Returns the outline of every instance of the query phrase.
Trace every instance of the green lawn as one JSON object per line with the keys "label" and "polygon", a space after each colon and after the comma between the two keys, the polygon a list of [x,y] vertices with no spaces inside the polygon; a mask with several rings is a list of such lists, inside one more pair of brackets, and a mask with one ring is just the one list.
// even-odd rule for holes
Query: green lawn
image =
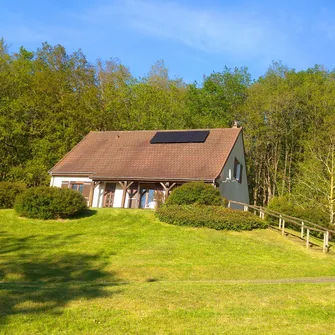
{"label": "green lawn", "polygon": [[298,282],[307,277],[335,277],[335,253],[325,255],[319,251],[305,249],[303,245],[272,230],[260,230],[249,232],[225,232],[206,229],[185,228],[157,222],[152,211],[101,209],[91,216],[77,220],[45,221],[18,218],[12,210],[0,210],[0,334],[221,334],[335,334],[335,282]]}

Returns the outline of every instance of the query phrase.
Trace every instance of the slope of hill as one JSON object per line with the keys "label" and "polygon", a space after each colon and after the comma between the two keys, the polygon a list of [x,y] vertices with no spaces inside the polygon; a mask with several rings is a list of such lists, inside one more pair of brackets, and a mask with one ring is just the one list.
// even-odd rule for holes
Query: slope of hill
{"label": "slope of hill", "polygon": [[327,255],[309,250],[271,230],[259,230],[248,232],[229,232],[173,226],[157,221],[152,211],[101,209],[91,216],[79,219],[60,221],[43,221],[18,218],[12,210],[0,210],[0,332],[18,334],[56,333],[113,334],[293,334],[317,334],[334,332],[335,260],[333,253]]}

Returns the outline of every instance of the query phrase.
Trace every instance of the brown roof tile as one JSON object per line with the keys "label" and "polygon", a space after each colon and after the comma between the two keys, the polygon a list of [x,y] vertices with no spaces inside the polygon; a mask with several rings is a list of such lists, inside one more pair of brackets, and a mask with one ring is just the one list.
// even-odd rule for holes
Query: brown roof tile
{"label": "brown roof tile", "polygon": [[119,179],[127,180],[131,179],[160,180],[213,180],[219,175],[241,130],[240,128],[223,128],[221,129],[210,129],[210,133],[204,143],[149,144],[151,139],[157,131],[117,131],[91,132],[61,160],[50,170],[51,175],[73,174],[88,174],[95,179]]}

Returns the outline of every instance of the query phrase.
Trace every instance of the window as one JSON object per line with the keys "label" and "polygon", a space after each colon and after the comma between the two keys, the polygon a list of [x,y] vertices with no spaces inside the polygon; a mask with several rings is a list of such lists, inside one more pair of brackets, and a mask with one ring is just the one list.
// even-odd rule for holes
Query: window
{"label": "window", "polygon": [[242,165],[235,156],[234,167],[234,176],[232,177],[236,178],[234,179],[240,183],[242,183],[242,170],[243,166]]}
{"label": "window", "polygon": [[84,187],[83,183],[71,183],[71,189],[77,191],[82,194],[83,193],[83,189]]}
{"label": "window", "polygon": [[89,198],[91,190],[91,186],[93,186],[91,182],[82,182],[76,181],[72,182],[66,181],[62,181],[61,188],[65,189],[69,188],[73,190],[77,191],[83,195],[89,205]]}
{"label": "window", "polygon": [[142,208],[151,208],[151,209],[155,208],[155,204],[154,197],[155,189],[145,187],[140,189],[140,200],[139,207]]}
{"label": "window", "polygon": [[83,195],[87,201],[89,200],[89,196],[91,191],[91,182],[78,182],[74,181],[76,182],[70,182],[70,186],[69,188],[73,190],[77,191]]}

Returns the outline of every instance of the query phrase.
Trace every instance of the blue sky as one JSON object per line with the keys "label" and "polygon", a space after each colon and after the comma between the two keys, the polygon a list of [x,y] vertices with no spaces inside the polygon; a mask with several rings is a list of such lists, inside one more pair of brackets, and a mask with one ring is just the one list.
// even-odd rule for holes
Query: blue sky
{"label": "blue sky", "polygon": [[329,69],[334,69],[335,39],[335,1],[329,0],[307,1],[270,1],[260,0],[256,1],[168,0],[113,0],[91,1],[84,0],[34,1],[0,0],[0,34],[10,47],[10,51],[15,52],[22,45],[29,50],[36,50],[45,41],[53,45],[62,44],[70,53],[80,48],[92,64],[98,59],[118,58],[137,77],[145,75],[155,61],[163,59],[172,78],[176,76],[184,78],[185,82],[202,81],[203,74],[209,74],[213,71],[221,71],[224,67],[247,66],[254,79],[263,74],[272,62],[280,60],[285,64],[298,70],[320,64]]}

